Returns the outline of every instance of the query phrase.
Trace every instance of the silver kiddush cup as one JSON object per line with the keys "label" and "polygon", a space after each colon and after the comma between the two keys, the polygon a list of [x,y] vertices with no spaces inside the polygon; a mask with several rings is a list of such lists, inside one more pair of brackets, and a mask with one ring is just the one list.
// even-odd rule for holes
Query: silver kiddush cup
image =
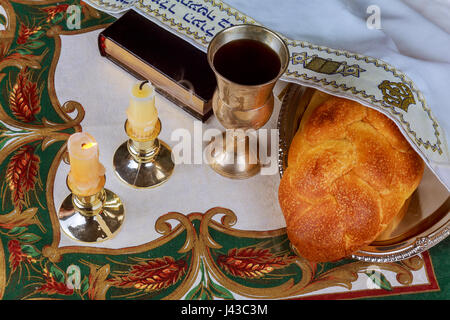
{"label": "silver kiddush cup", "polygon": [[[261,128],[271,117],[274,105],[273,89],[280,76],[286,71],[289,61],[289,50],[283,39],[274,32],[262,26],[243,24],[227,28],[216,34],[209,44],[207,54],[208,61],[217,79],[217,85],[212,104],[214,113],[219,122],[227,129],[226,133],[211,142],[205,150],[209,163],[213,170],[225,177],[237,179],[246,179],[258,173],[261,167],[257,148],[250,144],[251,139],[248,134],[240,134]],[[280,62],[280,69],[277,75],[268,81],[255,85],[247,85],[234,82],[218,72],[214,62],[215,54],[225,45],[234,40],[254,40],[266,45],[276,53]]]}

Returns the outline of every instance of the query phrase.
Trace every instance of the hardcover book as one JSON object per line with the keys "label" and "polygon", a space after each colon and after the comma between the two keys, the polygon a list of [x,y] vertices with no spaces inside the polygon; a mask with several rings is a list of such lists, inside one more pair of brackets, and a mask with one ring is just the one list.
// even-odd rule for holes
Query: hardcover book
{"label": "hardcover book", "polygon": [[100,53],[132,74],[137,78],[149,80],[155,87],[158,92],[200,120],[205,121],[212,113],[212,99],[216,85],[216,80],[207,60],[206,53],[200,50],[177,36],[154,23],[132,10],[130,10],[100,33],[98,39]]}

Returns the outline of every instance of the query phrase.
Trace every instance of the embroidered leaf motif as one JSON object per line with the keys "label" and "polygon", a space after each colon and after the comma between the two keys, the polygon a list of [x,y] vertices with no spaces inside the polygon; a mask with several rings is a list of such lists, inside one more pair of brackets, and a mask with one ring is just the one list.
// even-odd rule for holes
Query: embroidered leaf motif
{"label": "embroidered leaf motif", "polygon": [[32,225],[36,224],[43,232],[45,229],[38,219],[37,213],[38,209],[34,207],[35,208],[28,208],[23,211],[17,207],[8,214],[0,215],[0,228],[4,228],[10,230],[8,234],[15,237],[19,235],[27,230],[26,226]]}
{"label": "embroidered leaf motif", "polygon": [[32,258],[39,256],[40,254],[34,246],[30,245],[24,245],[20,248],[22,248],[23,253],[30,257],[34,257]]}
{"label": "embroidered leaf motif", "polygon": [[67,4],[62,4],[60,5],[48,7],[43,9],[47,14],[46,22],[49,23],[51,20],[54,24],[60,21],[64,18],[64,12],[68,10],[67,9],[69,5]]}
{"label": "embroidered leaf motif", "polygon": [[59,12],[54,15],[54,16],[51,20],[51,22],[56,23],[54,24],[58,23],[63,20],[64,16],[64,13],[63,12]]}
{"label": "embroidered leaf motif", "polygon": [[380,288],[391,291],[392,289],[392,287],[390,283],[387,279],[383,274],[383,273],[376,271],[372,270],[374,271],[367,272],[365,273],[373,283],[377,285]]}
{"label": "embroidered leaf motif", "polygon": [[[43,41],[39,40],[34,40],[36,41],[32,41],[27,44],[27,48],[36,49],[37,49],[45,45],[45,43]],[[31,37],[30,38],[31,40]]]}
{"label": "embroidered leaf motif", "polygon": [[8,242],[8,249],[10,254],[9,259],[9,264],[11,269],[11,273],[14,273],[19,266],[22,262],[36,262],[35,257],[39,256],[39,252],[32,246],[28,245],[23,245],[17,240],[13,239]]}
{"label": "embroidered leaf motif", "polygon": [[17,40],[18,45],[19,44],[25,44],[31,36],[35,35],[36,33],[41,32],[43,33],[43,31],[41,31],[42,27],[40,26],[33,27],[29,27],[22,23],[21,23]]}
{"label": "embroidered leaf motif", "polygon": [[30,233],[24,233],[26,234],[21,234],[18,238],[18,239],[23,241],[24,242],[32,243],[41,240],[41,236],[40,238],[38,235]]}
{"label": "embroidered leaf motif", "polygon": [[89,287],[89,282],[87,277],[85,278],[84,278],[80,285],[80,290],[82,294],[84,294],[88,291]]}
{"label": "embroidered leaf motif", "polygon": [[6,26],[7,21],[5,16],[2,14],[0,14],[0,25],[2,25]]}
{"label": "embroidered leaf motif", "polygon": [[41,286],[37,289],[37,292],[43,293],[49,295],[57,294],[66,295],[72,295],[74,292],[74,290],[67,287],[65,283],[60,281],[57,281],[54,276],[52,272],[57,273],[58,277],[60,277],[61,279],[60,271],[57,272],[56,271],[54,270],[58,268],[53,268],[51,273],[48,269],[44,268],[44,273],[43,274],[46,282]]}
{"label": "embroidered leaf motif", "polygon": [[13,227],[9,233],[9,235],[14,236],[16,236],[22,233],[26,230],[28,229],[25,227]]}
{"label": "embroidered leaf motif", "polygon": [[22,251],[21,246],[19,241],[15,240],[10,240],[8,243],[8,249],[10,254],[9,259],[9,264],[11,269],[11,273],[13,273],[24,259],[24,254]]}
{"label": "embroidered leaf motif", "polygon": [[225,299],[229,300],[234,299],[233,295],[232,294],[229,290],[222,286],[212,281],[208,284],[210,284],[210,288],[213,295],[223,299]]}
{"label": "embroidered leaf motif", "polygon": [[15,207],[22,208],[25,203],[25,196],[27,192],[34,189],[38,174],[40,158],[34,154],[34,147],[27,145],[25,145],[18,150],[11,158],[8,164],[6,172],[6,181],[11,192],[11,199]]}
{"label": "embroidered leaf motif", "polygon": [[[29,78],[29,74],[22,72],[18,74],[15,85],[13,87],[9,97],[10,107],[13,114],[16,118],[26,123],[31,122],[35,120],[35,115],[41,111],[41,107],[39,103],[39,91],[37,87],[37,82],[32,82]],[[21,49],[28,52],[23,52],[23,54],[28,54],[32,52],[27,49]]]}
{"label": "embroidered leaf motif", "polygon": [[20,49],[15,50],[18,52],[16,53],[19,53],[21,55],[29,55],[33,52],[31,50],[24,48]]}
{"label": "embroidered leaf motif", "polygon": [[212,297],[216,297],[229,300],[234,299],[233,295],[230,291],[218,284],[213,281],[204,267],[203,261],[201,261],[200,266],[201,275],[201,279],[200,283],[189,291],[184,300],[209,300],[214,298]]}
{"label": "embroidered leaf motif", "polygon": [[44,30],[37,30],[37,31],[30,35],[29,39],[31,40],[35,40],[40,38],[45,33]]}
{"label": "embroidered leaf motif", "polygon": [[202,292],[201,291],[203,288],[203,283],[199,283],[198,285],[191,289],[188,293],[185,298],[185,300],[198,300],[200,297]]}
{"label": "embroidered leaf motif", "polygon": [[149,260],[132,266],[127,275],[123,276],[118,276],[108,280],[112,285],[125,288],[133,287],[140,290],[144,290],[146,292],[163,289],[175,284],[186,272],[187,266],[186,262],[182,260],[175,261],[173,257],[163,257]]}
{"label": "embroidered leaf motif", "polygon": [[217,259],[218,265],[234,276],[246,278],[260,278],[276,269],[282,268],[290,264],[293,258],[289,256],[275,256],[269,249],[251,248],[243,248],[239,249],[235,248],[229,251],[227,255],[220,255]]}
{"label": "embroidered leaf motif", "polygon": [[106,298],[105,296],[106,292],[111,285],[106,282],[108,282],[107,278],[110,272],[110,267],[108,263],[100,267],[93,265],[89,266],[90,270],[88,279],[88,283],[83,285],[83,290],[86,289],[89,300],[105,300]]}
{"label": "embroidered leaf motif", "polygon": [[51,275],[56,279],[56,281],[60,282],[64,282],[65,280],[65,273],[59,269],[59,268],[54,265],[51,265],[50,270]]}

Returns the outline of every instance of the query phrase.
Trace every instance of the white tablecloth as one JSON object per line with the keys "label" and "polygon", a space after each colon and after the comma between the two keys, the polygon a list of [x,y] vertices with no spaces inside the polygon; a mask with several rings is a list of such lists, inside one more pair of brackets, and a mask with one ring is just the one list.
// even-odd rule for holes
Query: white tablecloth
{"label": "white tablecloth", "polygon": [[[450,0],[357,0],[324,0],[320,1],[300,0],[226,0],[228,4],[253,18],[260,23],[281,33],[291,39],[303,40],[337,49],[342,49],[381,59],[396,67],[408,75],[423,93],[428,104],[446,131],[448,142],[450,129],[450,113],[448,109],[450,102]],[[368,29],[366,20],[372,15],[366,11],[371,6],[377,6],[380,11],[380,29]]]}

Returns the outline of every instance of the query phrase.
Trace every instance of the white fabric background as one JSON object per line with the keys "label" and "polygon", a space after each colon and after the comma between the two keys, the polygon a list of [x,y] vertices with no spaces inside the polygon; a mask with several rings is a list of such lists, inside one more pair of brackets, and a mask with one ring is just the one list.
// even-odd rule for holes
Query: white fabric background
{"label": "white fabric background", "polygon": [[[337,49],[342,49],[359,53],[386,61],[406,73],[423,93],[428,104],[449,138],[450,126],[450,37],[450,0],[323,0],[319,1],[301,0],[225,0],[228,4],[253,18],[260,23],[292,39],[303,40]],[[373,4],[379,6],[381,14],[381,30],[367,28],[366,20],[369,16],[366,9]]]}

